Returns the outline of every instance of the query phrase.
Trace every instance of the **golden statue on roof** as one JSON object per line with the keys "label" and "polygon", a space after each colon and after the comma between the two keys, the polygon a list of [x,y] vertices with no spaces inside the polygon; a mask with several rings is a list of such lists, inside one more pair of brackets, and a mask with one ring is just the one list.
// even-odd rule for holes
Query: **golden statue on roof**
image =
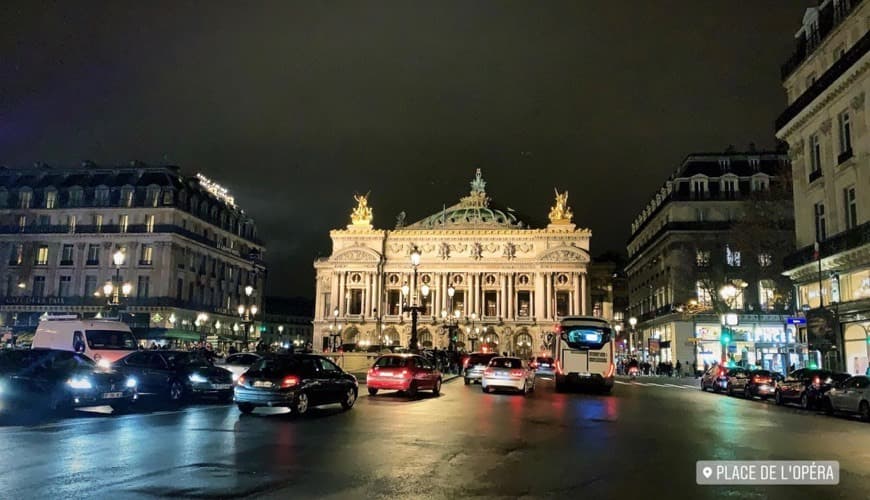
{"label": "golden statue on roof", "polygon": [[555,194],[555,205],[551,209],[549,213],[549,217],[551,224],[569,224],[572,222],[573,214],[571,209],[568,205],[568,193],[567,189],[564,193],[559,193],[557,188],[554,188]]}
{"label": "golden statue on roof", "polygon": [[370,192],[363,195],[354,195],[354,198],[357,203],[356,207],[351,214],[351,226],[358,227],[371,227],[373,218],[373,213],[372,209],[368,204],[368,199]]}

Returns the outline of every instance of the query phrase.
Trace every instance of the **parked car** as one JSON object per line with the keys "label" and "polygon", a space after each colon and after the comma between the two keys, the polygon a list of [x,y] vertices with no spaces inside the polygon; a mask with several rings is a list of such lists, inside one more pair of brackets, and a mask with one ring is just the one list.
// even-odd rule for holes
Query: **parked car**
{"label": "parked car", "polygon": [[536,374],[541,375],[554,375],[555,371],[555,366],[553,358],[548,356],[538,356],[533,358],[530,364],[531,368],[535,370]]}
{"label": "parked car", "polygon": [[870,422],[870,377],[863,375],[857,375],[849,378],[842,382],[837,384],[829,390],[822,400],[822,406],[827,413],[841,412],[854,414],[856,413],[866,422]]}
{"label": "parked car", "polygon": [[17,409],[44,409],[64,413],[78,407],[109,405],[117,412],[127,411],[137,398],[137,380],[118,372],[99,368],[93,360],[82,354],[64,350],[38,348],[25,351],[13,351],[9,354],[4,353],[0,378],[0,411],[6,412]]}
{"label": "parked car", "polygon": [[778,383],[784,379],[783,375],[777,372],[766,370],[756,370],[751,372],[742,392],[744,397],[751,398],[758,397],[762,399],[766,399],[774,394]]}
{"label": "parked car", "polygon": [[499,356],[497,353],[472,353],[464,360],[463,370],[464,382],[466,386],[474,382],[480,382],[487,365],[492,359]]}
{"label": "parked car", "polygon": [[442,374],[429,359],[419,355],[399,354],[391,354],[379,357],[367,373],[367,388],[370,395],[374,396],[381,390],[391,390],[404,391],[411,397],[415,397],[419,390],[431,390],[435,396],[440,394],[442,382]]}
{"label": "parked car", "polygon": [[515,357],[496,357],[491,359],[484,371],[481,381],[481,385],[483,393],[488,393],[494,390],[509,389],[520,392],[525,395],[534,390],[535,382],[535,373],[533,369],[519,358]]}
{"label": "parked car", "polygon": [[271,354],[261,358],[244,374],[239,378],[235,387],[235,401],[240,411],[246,414],[250,413],[257,407],[288,407],[297,416],[305,415],[311,407],[339,402],[345,410],[352,408],[358,396],[358,383],[354,376],[345,372],[333,362],[322,356],[307,354]]}
{"label": "parked car", "polygon": [[179,404],[193,397],[217,399],[221,401],[230,402],[233,396],[233,386],[232,373],[228,370],[212,365],[207,358],[198,352],[161,350],[137,351],[122,358],[112,365],[117,370],[137,379],[140,393],[165,397],[172,403]]}
{"label": "parked car", "polygon": [[716,392],[721,392],[726,389],[728,378],[728,368],[714,364],[701,376],[701,390],[704,391],[710,390]]}
{"label": "parked car", "polygon": [[837,374],[826,370],[801,368],[792,372],[781,382],[777,386],[775,394],[775,402],[780,405],[791,402],[798,402],[803,409],[811,409],[817,407],[825,393],[832,388],[834,383],[844,380],[850,376],[846,374]]}
{"label": "parked car", "polygon": [[739,367],[728,367],[725,377],[725,391],[730,396],[735,396],[736,393],[740,393],[741,395],[745,395],[745,389],[750,377],[750,372],[747,368]]}
{"label": "parked car", "polygon": [[222,362],[215,363],[217,364],[215,365],[228,370],[232,373],[232,381],[235,382],[248,368],[262,357],[258,353],[245,353],[238,353],[227,356]]}

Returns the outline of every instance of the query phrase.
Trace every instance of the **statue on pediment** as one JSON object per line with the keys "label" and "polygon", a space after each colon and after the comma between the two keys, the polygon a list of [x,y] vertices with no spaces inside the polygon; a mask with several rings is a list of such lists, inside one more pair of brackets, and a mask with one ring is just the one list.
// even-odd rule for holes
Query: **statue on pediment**
{"label": "statue on pediment", "polygon": [[351,221],[352,223],[350,227],[371,227],[373,218],[373,213],[372,209],[368,204],[368,198],[370,192],[365,195],[354,195],[354,198],[357,204],[351,215]]}
{"label": "statue on pediment", "polygon": [[567,189],[564,193],[559,193],[558,189],[554,189],[555,193],[555,205],[551,209],[549,213],[549,219],[552,224],[569,224],[572,222],[573,214],[571,209],[568,205],[568,193]]}

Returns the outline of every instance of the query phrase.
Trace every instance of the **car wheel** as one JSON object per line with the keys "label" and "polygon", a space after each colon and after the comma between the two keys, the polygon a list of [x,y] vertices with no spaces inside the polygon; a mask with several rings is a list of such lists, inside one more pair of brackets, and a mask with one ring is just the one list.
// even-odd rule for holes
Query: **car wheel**
{"label": "car wheel", "polygon": [[304,392],[299,392],[296,397],[292,407],[293,413],[297,416],[303,416],[307,414],[309,409],[309,403],[310,403],[308,395]]}
{"label": "car wheel", "polygon": [[777,390],[775,393],[775,403],[778,405],[783,405],[784,403],[781,393],[781,391]]}
{"label": "car wheel", "polygon": [[523,388],[522,388],[521,392],[524,396],[529,394],[528,382],[524,382]]}
{"label": "car wheel", "polygon": [[811,409],[811,407],[808,396],[806,392],[804,392],[801,396],[800,401],[800,405],[802,409],[807,410]]}
{"label": "car wheel", "polygon": [[344,410],[348,410],[352,408],[357,398],[357,390],[352,387],[347,389],[345,393],[344,397],[341,402],[341,405]]}
{"label": "car wheel", "polygon": [[482,384],[481,385],[482,392],[487,393],[491,392],[490,391],[490,388]]}
{"label": "car wheel", "polygon": [[727,392],[728,396],[733,397],[734,397],[733,385],[729,384],[727,386]]}
{"label": "car wheel", "polygon": [[747,399],[753,399],[752,395],[750,391],[750,387],[747,383],[747,385],[745,385],[742,392],[742,396]]}
{"label": "car wheel", "polygon": [[409,398],[416,398],[418,394],[418,388],[416,382],[412,382],[410,385],[408,391],[407,389],[407,394]]}
{"label": "car wheel", "polygon": [[432,391],[435,396],[439,396],[441,391],[442,381],[439,377],[436,381]]}
{"label": "car wheel", "polygon": [[255,408],[253,404],[245,403],[239,403],[237,406],[240,412],[244,414],[249,414],[253,412],[254,408]]}
{"label": "car wheel", "polygon": [[376,396],[378,393],[378,389],[376,388],[369,388],[367,389],[370,396]]}
{"label": "car wheel", "polygon": [[464,384],[466,385],[470,385],[470,379],[466,377],[465,379],[464,377]]}
{"label": "car wheel", "polygon": [[179,404],[183,402],[185,395],[185,390],[184,386],[180,381],[176,380],[172,380],[169,386],[168,397],[170,402],[177,404]]}
{"label": "car wheel", "polygon": [[866,401],[862,401],[859,407],[859,413],[862,420],[866,422],[870,422],[870,404]]}

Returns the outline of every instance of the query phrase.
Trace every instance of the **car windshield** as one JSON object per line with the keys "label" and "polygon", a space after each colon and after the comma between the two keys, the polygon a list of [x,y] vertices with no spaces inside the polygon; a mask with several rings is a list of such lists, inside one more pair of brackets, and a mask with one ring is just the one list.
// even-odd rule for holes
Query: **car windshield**
{"label": "car windshield", "polygon": [[521,360],[516,358],[495,358],[490,361],[489,366],[495,368],[501,368],[518,369],[523,368]]}
{"label": "car windshield", "polygon": [[604,345],[610,341],[611,333],[611,328],[594,326],[570,326],[563,329],[562,336],[562,340],[567,343],[570,348],[575,349],[601,349]]}
{"label": "car windshield", "polygon": [[131,332],[112,330],[87,330],[86,333],[88,347],[91,349],[104,350],[134,350],[138,347],[136,341]]}
{"label": "car windshield", "polygon": [[407,363],[407,359],[402,357],[394,356],[387,356],[379,358],[375,363],[375,366],[381,368],[394,368],[405,367]]}
{"label": "car windshield", "polygon": [[205,357],[197,353],[189,352],[180,352],[172,354],[167,357],[170,366],[176,367],[197,368],[206,368],[212,365]]}

